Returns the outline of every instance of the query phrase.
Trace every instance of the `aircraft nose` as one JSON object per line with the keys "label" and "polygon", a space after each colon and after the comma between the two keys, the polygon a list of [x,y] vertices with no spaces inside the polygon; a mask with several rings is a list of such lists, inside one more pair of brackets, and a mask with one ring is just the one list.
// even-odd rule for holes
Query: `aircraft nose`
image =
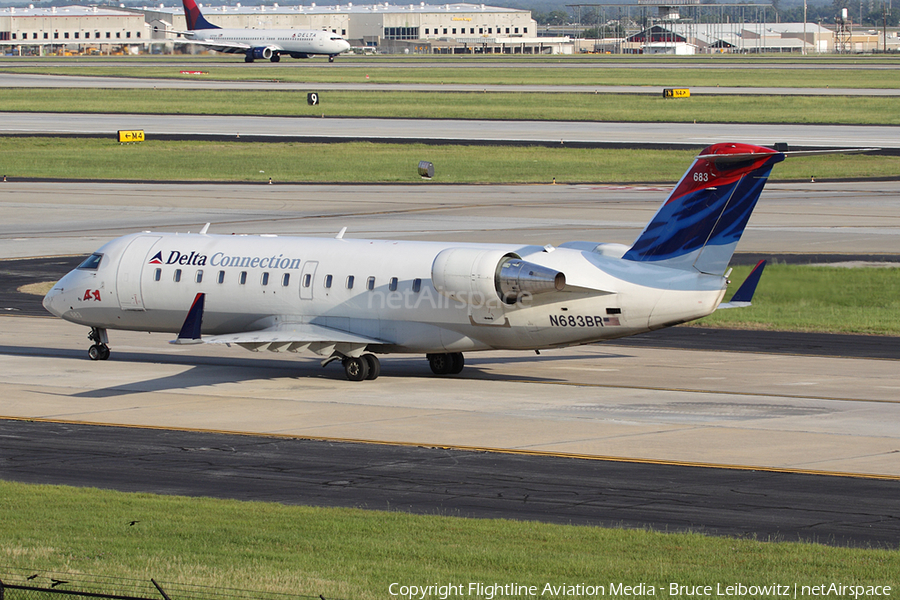
{"label": "aircraft nose", "polygon": [[57,283],[44,297],[42,303],[45,309],[52,314],[60,318],[64,312],[62,294],[63,296],[63,288]]}

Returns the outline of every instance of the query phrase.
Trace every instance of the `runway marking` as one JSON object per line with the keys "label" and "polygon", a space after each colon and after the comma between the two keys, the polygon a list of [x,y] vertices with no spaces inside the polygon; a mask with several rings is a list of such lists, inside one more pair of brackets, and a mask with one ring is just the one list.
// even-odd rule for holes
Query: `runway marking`
{"label": "runway marking", "polygon": [[76,425],[87,425],[163,431],[177,431],[197,433],[207,433],[264,438],[289,439],[342,443],[369,444],[402,447],[439,449],[543,457],[568,458],[597,461],[668,466],[677,466],[777,473],[844,477],[890,481],[900,481],[900,476],[890,475],[777,467],[655,459],[533,450],[514,449],[418,442],[403,442],[350,438],[270,433],[256,433],[226,430],[122,424],[34,417],[8,417],[0,415],[0,420],[20,421]]}

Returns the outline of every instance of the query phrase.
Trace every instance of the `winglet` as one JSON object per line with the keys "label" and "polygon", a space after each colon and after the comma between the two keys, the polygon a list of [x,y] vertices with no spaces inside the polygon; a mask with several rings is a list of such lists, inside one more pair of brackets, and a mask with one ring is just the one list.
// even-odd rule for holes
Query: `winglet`
{"label": "winglet", "polygon": [[202,292],[197,294],[188,313],[181,329],[176,339],[169,342],[175,344],[195,344],[202,343],[201,336],[201,329],[205,297],[205,293]]}
{"label": "winglet", "polygon": [[766,264],[767,260],[760,260],[732,297],[728,303],[720,304],[718,308],[737,308],[749,306]]}

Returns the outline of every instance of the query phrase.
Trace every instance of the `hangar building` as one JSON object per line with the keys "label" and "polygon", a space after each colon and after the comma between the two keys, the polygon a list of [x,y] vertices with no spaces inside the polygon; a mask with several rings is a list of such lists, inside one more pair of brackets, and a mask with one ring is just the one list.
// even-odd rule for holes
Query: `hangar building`
{"label": "hangar building", "polygon": [[39,47],[55,44],[118,44],[141,43],[149,39],[149,31],[142,14],[123,10],[95,6],[91,7],[75,6],[41,8],[7,7],[0,9],[0,41],[4,46],[17,45],[33,45]]}

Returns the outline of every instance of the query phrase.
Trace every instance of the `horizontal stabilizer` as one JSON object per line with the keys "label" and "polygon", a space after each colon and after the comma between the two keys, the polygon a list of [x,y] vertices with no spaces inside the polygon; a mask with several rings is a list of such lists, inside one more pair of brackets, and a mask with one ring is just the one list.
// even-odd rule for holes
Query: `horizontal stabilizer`
{"label": "horizontal stabilizer", "polygon": [[719,309],[746,307],[751,305],[751,301],[756,289],[764,269],[767,261],[760,260],[732,297],[730,301],[719,305]]}

